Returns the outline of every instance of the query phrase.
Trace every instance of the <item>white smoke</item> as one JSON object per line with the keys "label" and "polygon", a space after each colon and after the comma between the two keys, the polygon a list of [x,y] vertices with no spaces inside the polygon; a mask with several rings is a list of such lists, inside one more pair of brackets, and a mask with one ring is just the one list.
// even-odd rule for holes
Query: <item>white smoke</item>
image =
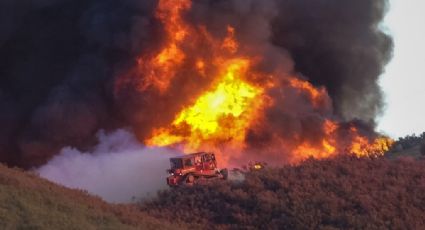
{"label": "white smoke", "polygon": [[72,188],[82,189],[99,196],[107,201],[117,203],[130,202],[135,199],[153,197],[159,189],[167,189],[166,180],[166,170],[170,167],[168,158],[179,155],[179,153],[170,149],[160,148],[147,148],[140,144],[131,132],[124,130],[119,130],[107,135],[102,130],[98,134],[99,144],[90,152],[81,152],[71,147],[67,147],[62,149],[60,154],[55,157],[47,164],[37,170],[40,176],[59,184]]}

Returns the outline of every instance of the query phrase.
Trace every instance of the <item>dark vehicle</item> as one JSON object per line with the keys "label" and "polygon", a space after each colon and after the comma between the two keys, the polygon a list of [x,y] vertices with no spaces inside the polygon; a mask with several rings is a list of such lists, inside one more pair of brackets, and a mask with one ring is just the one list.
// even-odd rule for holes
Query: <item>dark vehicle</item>
{"label": "dark vehicle", "polygon": [[214,153],[201,152],[170,159],[171,167],[168,171],[170,175],[167,179],[167,184],[172,187],[178,186],[184,184],[194,184],[197,180],[202,179],[227,179],[228,175],[227,169],[219,170],[217,166],[217,162]]}

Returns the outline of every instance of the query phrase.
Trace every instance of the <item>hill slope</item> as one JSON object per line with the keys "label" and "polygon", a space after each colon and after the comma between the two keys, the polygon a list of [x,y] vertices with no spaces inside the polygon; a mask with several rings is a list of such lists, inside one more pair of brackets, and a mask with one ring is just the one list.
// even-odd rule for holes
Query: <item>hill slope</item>
{"label": "hill slope", "polygon": [[425,223],[425,160],[406,159],[390,160],[385,158],[373,159],[359,159],[352,157],[342,157],[337,159],[319,160],[310,160],[298,166],[288,166],[256,172],[251,172],[246,175],[246,180],[239,183],[222,183],[182,188],[172,191],[163,192],[157,200],[141,205],[146,211],[159,218],[166,218],[195,223],[204,228],[259,229],[422,229]]}
{"label": "hill slope", "polygon": [[172,226],[166,222],[161,222],[139,211],[136,207],[125,205],[112,205],[105,202],[82,191],[73,190],[62,187],[42,179],[35,175],[16,169],[10,169],[0,164],[0,226],[4,229],[141,229],[172,229]]}
{"label": "hill slope", "polygon": [[418,158],[425,156],[425,131],[424,133],[423,133],[419,135],[412,134],[414,135],[408,135],[404,137],[400,137],[394,144],[392,149],[386,154],[387,157],[392,158],[407,156]]}
{"label": "hill slope", "polygon": [[419,144],[411,147],[409,147],[405,149],[394,149],[385,154],[389,158],[406,157],[406,156],[409,157],[419,158],[423,156],[423,154],[421,154],[421,147]]}
{"label": "hill slope", "polygon": [[[187,229],[346,229],[421,229],[425,224],[425,160],[416,160],[412,158],[403,158],[392,160],[387,158],[369,159],[360,159],[349,157],[341,157],[336,159],[318,160],[309,160],[297,166],[284,166],[280,168],[267,168],[261,171],[247,172],[245,180],[207,183],[190,187],[183,187],[161,192],[156,199],[136,205],[111,205],[84,192],[65,188],[41,179],[36,175],[16,169],[11,169],[0,165],[0,225],[6,229]],[[170,221],[178,222],[178,228]]]}

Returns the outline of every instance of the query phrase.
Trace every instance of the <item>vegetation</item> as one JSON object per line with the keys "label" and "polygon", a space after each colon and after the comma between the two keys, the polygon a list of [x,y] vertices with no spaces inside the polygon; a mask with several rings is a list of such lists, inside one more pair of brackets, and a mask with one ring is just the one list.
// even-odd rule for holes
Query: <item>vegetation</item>
{"label": "vegetation", "polygon": [[160,192],[157,198],[134,205],[112,205],[82,191],[68,189],[41,179],[36,175],[17,169],[11,169],[0,165],[0,226],[4,229],[191,229],[422,229],[425,223],[425,159],[402,157],[397,159],[383,158],[360,159],[353,157],[340,157],[335,159],[317,160],[310,159],[299,165],[276,168],[267,167],[259,171],[246,172],[244,180],[207,182],[201,185],[182,187]]}
{"label": "vegetation", "polygon": [[40,178],[36,175],[24,172],[18,169],[10,169],[4,166],[0,165],[0,225],[2,229],[114,229],[176,229],[166,222],[155,219],[139,211],[135,206],[123,205],[114,205],[108,204],[100,199],[87,194],[86,192],[68,189],[54,184]]}
{"label": "vegetation", "polygon": [[402,149],[407,149],[420,145],[424,140],[425,142],[425,132],[421,133],[423,134],[418,135],[418,136],[414,134],[412,135],[408,135],[404,137],[399,138],[396,142],[396,145],[398,145],[402,147]]}
{"label": "vegetation", "polygon": [[425,156],[425,131],[424,133],[423,133],[419,135],[412,134],[414,135],[408,135],[404,137],[399,138],[394,144],[392,149],[386,154],[387,157],[392,158],[396,158],[402,156],[409,156],[419,158],[423,156]]}
{"label": "vegetation", "polygon": [[390,160],[385,158],[373,159],[359,159],[352,157],[342,157],[337,159],[321,160],[310,160],[298,166],[289,166],[248,173],[245,180],[238,183],[230,182],[221,182],[199,186],[187,187],[161,192],[157,199],[141,205],[143,210],[158,218],[190,223],[205,229],[214,229],[218,228],[231,229],[421,229],[425,224],[425,161],[408,158],[401,158],[397,160]]}
{"label": "vegetation", "polygon": [[422,156],[425,156],[425,140],[423,140],[421,144],[420,151],[420,152]]}

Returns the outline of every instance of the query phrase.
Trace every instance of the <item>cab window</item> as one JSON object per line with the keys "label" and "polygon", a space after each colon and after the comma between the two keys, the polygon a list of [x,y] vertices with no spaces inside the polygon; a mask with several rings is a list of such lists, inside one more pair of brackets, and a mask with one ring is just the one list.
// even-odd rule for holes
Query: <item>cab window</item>
{"label": "cab window", "polygon": [[206,162],[210,162],[212,160],[210,155],[208,154],[204,155],[203,156],[203,161]]}
{"label": "cab window", "polygon": [[194,159],[192,158],[188,158],[190,159],[185,159],[184,162],[185,167],[190,167],[194,166]]}
{"label": "cab window", "polygon": [[183,167],[182,160],[180,159],[171,159],[170,162],[171,160],[170,164],[171,162],[171,169],[179,169]]}

